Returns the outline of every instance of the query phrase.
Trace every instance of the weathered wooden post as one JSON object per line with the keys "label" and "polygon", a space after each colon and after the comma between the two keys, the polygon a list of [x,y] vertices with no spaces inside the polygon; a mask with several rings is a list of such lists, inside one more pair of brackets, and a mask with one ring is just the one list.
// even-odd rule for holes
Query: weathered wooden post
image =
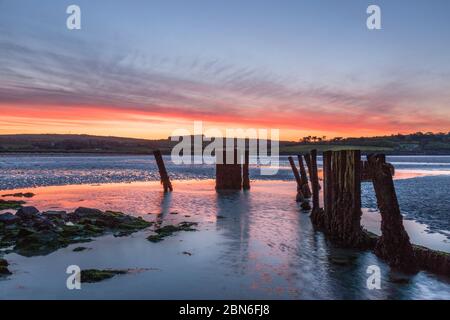
{"label": "weathered wooden post", "polygon": [[308,170],[308,171],[310,178],[311,183],[312,183],[311,176],[312,169],[311,166],[311,157],[310,153],[306,153],[308,154],[304,154],[305,163],[306,163]]}
{"label": "weathered wooden post", "polygon": [[369,240],[366,234],[362,231],[361,222],[362,213],[361,208],[361,156],[359,150],[343,150],[343,151],[324,152],[324,208],[325,208],[323,225],[328,235],[339,243],[344,246],[361,248],[369,246]]}
{"label": "weathered wooden post", "polygon": [[250,188],[249,169],[249,150],[245,150],[244,162],[243,167],[243,182],[242,182],[244,191],[245,190],[249,190]]}
{"label": "weathered wooden post", "polygon": [[317,164],[317,150],[311,150],[309,159],[311,169],[310,173],[310,177],[312,186],[312,202],[313,202],[311,215],[311,219],[314,225],[316,221],[323,220],[323,211],[320,207],[319,200],[319,188],[320,188],[319,184]]}
{"label": "weathered wooden post", "polygon": [[375,249],[375,253],[381,258],[387,261],[392,268],[407,272],[416,272],[418,268],[413,249],[408,235],[403,226],[403,218],[401,214],[392,177],[391,167],[385,161],[384,155],[370,155],[368,159],[369,168],[375,191],[378,207],[382,216],[381,227],[382,235],[378,240]]}
{"label": "weathered wooden post", "polygon": [[173,191],[173,188],[166,170],[164,162],[160,150],[154,150],[153,152],[158,168],[162,185],[163,185],[164,192]]}
{"label": "weathered wooden post", "polygon": [[[223,158],[222,162],[217,156],[218,152],[216,154],[216,190],[241,190],[242,186],[242,166],[238,163],[237,158],[237,149],[226,149],[222,150]],[[227,152],[233,152],[234,156],[232,161],[228,164],[227,157]]]}
{"label": "weathered wooden post", "polygon": [[331,215],[331,210],[333,202],[332,194],[333,195],[332,189],[333,187],[331,181],[332,181],[331,176],[332,174],[331,169],[331,165],[332,151],[324,151],[323,154],[323,191],[324,213],[320,216],[316,216],[313,222],[316,227],[323,229],[327,229],[327,220]]}
{"label": "weathered wooden post", "polygon": [[[313,150],[311,150],[311,153],[308,153],[304,155],[305,162],[308,168],[309,177],[310,177],[311,184],[313,183],[312,178],[312,170],[313,172],[312,163],[312,151],[315,151]],[[321,188],[319,183],[319,185],[319,191]],[[316,154],[317,154],[317,150],[315,150]]]}
{"label": "weathered wooden post", "polygon": [[303,194],[301,190],[302,188],[302,183],[301,178],[298,171],[294,161],[293,158],[294,157],[289,156],[288,159],[295,178],[297,185],[297,192],[296,201],[299,202],[303,202],[305,199]]}
{"label": "weathered wooden post", "polygon": [[301,155],[298,155],[298,159],[300,170],[301,179],[302,185],[302,192],[305,198],[311,198],[312,193],[311,192],[308,182],[308,178],[304,164],[303,159]]}

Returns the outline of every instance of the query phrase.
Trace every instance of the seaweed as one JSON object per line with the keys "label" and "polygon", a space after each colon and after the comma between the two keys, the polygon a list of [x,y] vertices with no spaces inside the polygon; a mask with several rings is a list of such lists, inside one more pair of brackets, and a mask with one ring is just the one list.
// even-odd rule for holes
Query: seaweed
{"label": "seaweed", "polygon": [[23,206],[22,205],[26,203],[25,201],[6,200],[0,199],[0,210],[13,209],[19,209]]}
{"label": "seaweed", "polygon": [[[73,213],[57,215],[53,214],[39,213],[38,210],[32,207],[24,207],[20,209],[22,214],[17,213],[14,220],[8,219],[1,223],[0,228],[0,248],[13,246],[13,251],[24,256],[28,256],[45,255],[74,243],[90,242],[92,237],[96,237],[110,233],[123,235],[129,235],[135,232],[149,227],[152,223],[146,221],[139,217],[132,217],[120,212],[107,211],[103,212],[97,209],[79,208]],[[31,212],[34,214],[25,214],[25,212]]]}
{"label": "seaweed", "polygon": [[1,196],[3,197],[18,197],[31,198],[35,196],[35,194],[30,192],[26,192],[28,193],[21,193],[5,194]]}
{"label": "seaweed", "polygon": [[155,229],[154,232],[157,234],[148,236],[147,239],[148,241],[156,243],[162,241],[166,237],[170,236],[177,232],[184,231],[196,231],[196,229],[191,227],[198,225],[197,223],[193,222],[182,222],[177,225],[167,225],[163,227]]}
{"label": "seaweed", "polygon": [[107,269],[109,270],[86,269],[88,270],[82,270],[81,273],[81,282],[84,283],[94,283],[109,279],[117,275],[122,275],[128,273],[128,271],[126,270],[113,270]]}

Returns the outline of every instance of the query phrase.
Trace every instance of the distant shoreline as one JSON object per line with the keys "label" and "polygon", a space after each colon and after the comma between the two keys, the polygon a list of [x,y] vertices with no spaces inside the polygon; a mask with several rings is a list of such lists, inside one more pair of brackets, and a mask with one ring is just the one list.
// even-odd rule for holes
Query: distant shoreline
{"label": "distant shoreline", "polygon": [[[82,135],[0,135],[0,154],[48,154],[53,155],[57,154],[116,155],[151,155],[154,150],[159,150],[165,155],[170,154],[172,149],[180,142],[169,139],[150,140],[115,137],[109,137]],[[315,148],[319,153],[324,151],[353,150],[361,150],[362,154],[379,153],[390,155],[450,155],[450,133],[417,133],[408,135],[399,135],[376,137],[346,138],[338,138],[328,139],[312,136],[304,137],[296,141],[277,141],[280,155],[295,155],[309,152]],[[204,140],[201,147],[206,148],[210,142]],[[273,142],[267,140],[267,146],[270,150]],[[191,147],[194,142],[192,136],[188,136],[191,140]]]}
{"label": "distant shoreline", "polygon": [[[7,156],[62,156],[127,156],[154,156],[151,149],[147,154],[142,152],[138,153],[122,152],[60,152],[50,152],[46,151],[40,152],[31,152],[27,151],[21,152],[0,152],[0,157]],[[450,153],[405,153],[378,151],[380,153],[386,154],[388,156],[450,156]],[[297,153],[291,152],[280,152],[279,155],[282,156],[295,156],[302,153],[306,153],[306,151]],[[362,155],[364,155],[372,153],[376,153],[377,151],[362,151]],[[162,155],[170,155],[170,152],[162,151]]]}

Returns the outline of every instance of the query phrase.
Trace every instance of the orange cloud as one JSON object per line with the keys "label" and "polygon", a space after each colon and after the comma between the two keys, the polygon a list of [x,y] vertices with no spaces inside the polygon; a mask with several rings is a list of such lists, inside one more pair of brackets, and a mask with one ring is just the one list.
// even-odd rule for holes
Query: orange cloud
{"label": "orange cloud", "polygon": [[273,128],[280,129],[281,139],[296,140],[305,135],[332,136],[365,136],[418,131],[444,131],[450,127],[450,122],[428,116],[405,115],[392,121],[389,115],[376,115],[365,113],[322,112],[313,110],[298,112],[289,109],[284,112],[279,112],[274,108],[244,109],[238,114],[204,112],[178,107],[169,107],[156,110],[139,108],[124,108],[101,106],[87,106],[23,105],[1,104],[0,134],[30,133],[72,133],[110,135],[146,138],[164,138],[171,135],[172,131],[180,127],[190,129],[193,121],[203,121],[206,126],[216,126],[220,129],[231,128]]}

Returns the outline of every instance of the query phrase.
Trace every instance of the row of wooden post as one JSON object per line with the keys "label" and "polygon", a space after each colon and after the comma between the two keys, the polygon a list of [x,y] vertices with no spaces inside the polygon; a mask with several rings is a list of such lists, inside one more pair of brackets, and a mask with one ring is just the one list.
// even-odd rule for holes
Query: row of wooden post
{"label": "row of wooden post", "polygon": [[[288,158],[297,183],[297,201],[301,203],[303,209],[310,209],[308,198],[312,197],[312,204],[311,219],[314,226],[322,231],[333,240],[346,247],[373,248],[377,255],[388,262],[390,266],[401,271],[414,272],[421,268],[443,274],[450,275],[450,256],[422,247],[413,247],[410,242],[409,237],[403,226],[403,218],[400,211],[393,180],[394,169],[392,165],[387,163],[385,155],[369,155],[366,161],[361,161],[361,154],[359,150],[327,151],[323,153],[323,182],[324,208],[320,207],[319,197],[320,189],[317,161],[317,150],[312,150],[310,154],[303,155],[308,169],[312,192],[309,188],[306,172],[302,157],[298,155],[300,174],[292,157]],[[245,151],[243,166],[237,160],[239,153],[235,148],[233,163],[227,163],[226,150],[223,151],[223,163],[216,163],[216,190],[231,190],[250,189],[249,170],[249,151]],[[377,237],[366,232],[361,225],[361,180],[372,181],[374,188],[378,206],[381,214],[381,237]],[[164,192],[174,191],[171,183],[160,151],[155,149],[154,154],[163,186]]]}
{"label": "row of wooden post", "polygon": [[[361,154],[359,150],[327,151],[323,153],[323,209],[319,205],[319,185],[317,169],[317,150],[312,150],[310,154],[304,156],[309,170],[312,189],[313,204],[311,218],[314,227],[322,231],[330,238],[344,247],[373,248],[376,255],[387,261],[389,265],[395,269],[407,272],[416,272],[419,267],[439,273],[450,274],[450,256],[425,248],[412,245],[403,224],[403,218],[401,214],[393,180],[394,169],[392,165],[386,162],[386,155],[367,155],[367,161],[361,161]],[[381,238],[369,233],[361,227],[361,181],[372,181],[381,217]],[[290,156],[290,161],[298,185],[298,174]]]}
{"label": "row of wooden post", "polygon": [[[223,149],[223,163],[216,163],[216,189],[219,190],[242,190],[240,189],[249,190],[250,189],[249,166],[249,150],[244,150],[244,162],[242,165],[238,158],[242,155],[240,150],[236,149],[232,150]],[[161,182],[164,192],[174,191],[164,163],[160,150],[154,150],[153,152],[159,172]],[[227,152],[233,152],[234,156],[233,160],[229,164],[227,161]]]}

